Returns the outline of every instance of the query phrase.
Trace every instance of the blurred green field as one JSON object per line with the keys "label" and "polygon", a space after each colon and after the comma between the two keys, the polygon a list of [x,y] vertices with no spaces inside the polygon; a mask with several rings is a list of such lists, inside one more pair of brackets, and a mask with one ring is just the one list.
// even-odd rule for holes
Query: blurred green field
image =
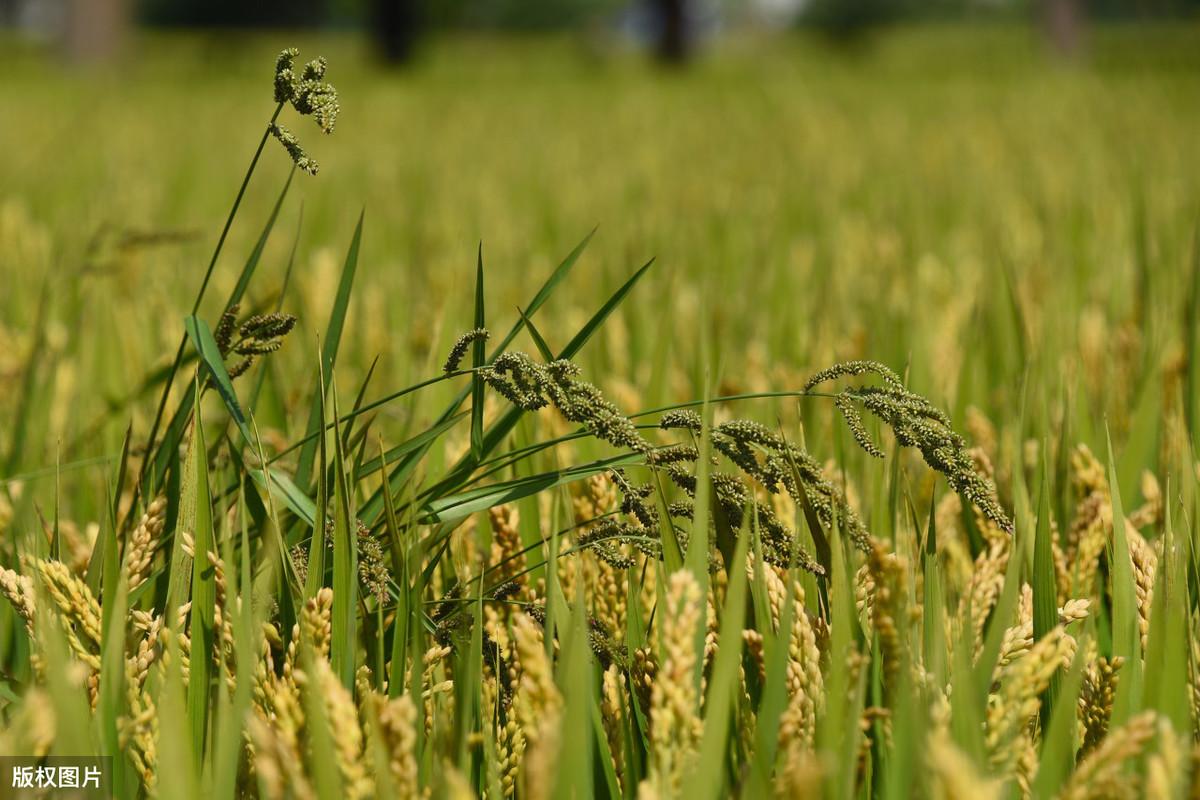
{"label": "blurred green field", "polygon": [[[567,299],[547,308],[548,320],[574,319],[651,255],[657,265],[623,312],[623,325],[583,355],[590,373],[606,384],[627,379],[650,402],[694,396],[702,341],[714,353],[715,379],[731,387],[788,381],[836,358],[869,355],[909,371],[913,381],[960,411],[968,401],[990,412],[1014,408],[1026,368],[1051,389],[1079,387],[1096,413],[1122,414],[1123,390],[1113,373],[1126,346],[1151,370],[1179,353],[1179,327],[1198,207],[1200,26],[1127,27],[1093,30],[1086,59],[1060,64],[1027,29],[945,26],[889,32],[870,50],[844,52],[807,38],[729,40],[680,75],[656,70],[639,56],[580,38],[456,38],[434,41],[410,71],[380,72],[356,38],[300,38],[303,52],[328,54],[344,108],[337,132],[328,139],[292,122],[322,167],[318,177],[298,176],[253,295],[264,303],[280,281],[301,203],[305,211],[295,277],[284,307],[301,317],[301,333],[279,358],[291,369],[311,364],[348,238],[360,209],[367,211],[363,258],[339,379],[353,386],[377,353],[381,386],[403,385],[424,374],[468,321],[474,250],[483,241],[491,307],[511,312],[539,277],[594,226],[600,226]],[[54,463],[56,442],[70,443],[166,356],[196,289],[218,227],[271,107],[263,56],[293,37],[148,35],[137,42],[136,59],[98,75],[76,73],[29,44],[9,43],[0,54],[0,176],[0,379],[6,382],[0,412],[11,420],[45,291],[48,349],[38,365],[28,423],[47,434],[28,437],[11,466],[26,471]],[[290,167],[274,144],[253,184],[214,281],[214,301],[229,288]],[[120,413],[64,460],[116,451],[126,420]],[[113,245],[126,233],[189,233],[188,241],[131,249]],[[129,408],[144,427],[152,397]]]}

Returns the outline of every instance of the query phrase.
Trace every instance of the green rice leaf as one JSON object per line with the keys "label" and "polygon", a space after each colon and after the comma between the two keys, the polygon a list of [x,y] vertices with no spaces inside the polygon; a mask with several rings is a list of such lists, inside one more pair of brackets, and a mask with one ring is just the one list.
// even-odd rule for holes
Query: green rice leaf
{"label": "green rice leaf", "polygon": [[348,690],[353,690],[357,660],[358,604],[357,527],[342,441],[336,426],[338,407],[336,387],[334,382],[333,397],[335,428],[333,439],[335,443],[333,530],[333,596],[331,662],[335,673]]}
{"label": "green rice leaf", "polygon": [[1125,526],[1125,517],[1121,500],[1116,461],[1109,436],[1108,441],[1108,473],[1112,506],[1113,533],[1108,552],[1108,560],[1111,570],[1112,612],[1112,648],[1114,655],[1124,658],[1113,706],[1110,727],[1116,727],[1124,723],[1133,713],[1141,696],[1141,645],[1138,627],[1138,609],[1131,557]]}
{"label": "green rice leaf", "polygon": [[[485,383],[478,370],[485,364],[485,341],[480,338],[472,342],[472,366],[475,371],[472,377],[471,434],[470,432],[471,455],[477,462],[483,455],[483,422]],[[478,254],[475,296],[474,329],[481,330],[486,328],[484,293],[484,270],[482,256],[482,245],[480,245]]]}
{"label": "green rice leaf", "polygon": [[642,459],[641,454],[627,454],[598,461],[479,488],[435,500],[426,505],[420,520],[422,524],[455,522],[477,512],[533,495],[552,488],[569,484],[618,467],[639,463]]}
{"label": "green rice leaf", "polygon": [[[1032,583],[1033,599],[1033,631],[1034,641],[1038,641],[1058,625],[1057,586],[1052,548],[1049,513],[1051,500],[1048,469],[1044,453],[1046,447],[1043,442],[1043,457],[1040,463],[1041,486],[1038,503],[1037,525],[1035,535]],[[1060,679],[1055,674],[1043,696],[1041,715],[1043,725],[1048,723],[1053,712]]]}
{"label": "green rice leaf", "polygon": [[230,415],[246,443],[252,445],[254,440],[224,364],[224,359],[207,323],[193,315],[185,318],[185,329],[201,360],[207,368],[215,386]]}
{"label": "green rice leaf", "polygon": [[191,534],[194,543],[192,565],[190,626],[191,660],[187,699],[188,715],[195,764],[203,763],[206,744],[211,693],[210,684],[212,657],[214,650],[214,616],[216,596],[215,568],[209,563],[207,553],[215,551],[211,494],[210,496],[207,456],[198,401],[195,410],[195,433],[185,469],[185,490],[181,503],[180,530]]}
{"label": "green rice leaf", "polygon": [[295,476],[296,483],[301,486],[308,486],[318,443],[317,434],[325,428],[321,418],[320,406],[321,399],[327,391],[335,367],[348,306],[357,269],[362,233],[364,215],[360,214],[345,261],[324,338],[317,387],[311,404],[306,433],[307,439],[301,451]]}

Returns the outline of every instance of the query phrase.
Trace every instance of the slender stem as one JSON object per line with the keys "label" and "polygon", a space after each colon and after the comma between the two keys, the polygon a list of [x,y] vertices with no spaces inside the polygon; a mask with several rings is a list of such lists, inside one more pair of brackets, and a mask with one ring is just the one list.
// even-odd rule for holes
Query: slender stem
{"label": "slender stem", "polygon": [[[198,293],[192,306],[191,315],[196,314],[206,293],[211,277],[247,188],[270,134],[270,129],[283,109],[284,103],[280,102],[277,106],[265,129],[236,196],[208,265]],[[147,471],[154,460],[151,456],[174,377],[182,361],[186,346],[187,339],[186,334],[181,338],[170,372],[164,384],[155,416],[145,448],[146,455],[144,459],[138,485],[144,481]]]}

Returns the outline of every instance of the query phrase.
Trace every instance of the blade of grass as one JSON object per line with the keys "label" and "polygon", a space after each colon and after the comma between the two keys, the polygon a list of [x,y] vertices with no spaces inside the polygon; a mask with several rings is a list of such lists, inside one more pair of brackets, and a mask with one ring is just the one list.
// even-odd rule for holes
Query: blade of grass
{"label": "blade of grass", "polygon": [[1112,599],[1112,645],[1114,655],[1124,658],[1112,711],[1110,726],[1115,727],[1124,723],[1131,715],[1140,701],[1141,689],[1141,646],[1138,628],[1138,611],[1133,571],[1119,486],[1117,464],[1113,451],[1110,437],[1107,436],[1108,472],[1112,508],[1113,534],[1109,544],[1108,559],[1111,569]]}
{"label": "blade of grass", "polygon": [[946,634],[944,625],[945,605],[945,593],[944,580],[937,549],[936,510],[936,492],[931,494],[929,516],[923,551],[922,643],[924,668],[934,679],[936,685],[944,685],[947,673],[946,650]]}
{"label": "blade of grass", "polygon": [[554,353],[540,332],[526,313],[519,308],[517,310],[526,329],[534,343],[540,355],[544,361],[549,362],[554,361]]}
{"label": "blade of grass", "polygon": [[548,489],[578,481],[614,468],[639,463],[644,459],[641,454],[625,454],[581,465],[543,473],[530,477],[499,483],[438,499],[425,506],[420,522],[425,525],[434,522],[452,522],[465,518],[471,514],[542,492]]}
{"label": "blade of grass", "polygon": [[1034,785],[1033,797],[1056,797],[1060,788],[1074,767],[1075,747],[1076,708],[1083,681],[1086,649],[1081,645],[1077,650],[1075,659],[1060,684],[1058,699],[1052,712],[1044,716],[1045,733],[1042,738],[1042,749]]}
{"label": "blade of grass", "polygon": [[[1040,487],[1035,537],[1032,581],[1033,603],[1033,635],[1035,643],[1058,625],[1057,586],[1051,540],[1052,535],[1049,518],[1051,498],[1049,483],[1049,471],[1046,458],[1046,442],[1043,442],[1042,455],[1040,462]],[[1051,679],[1042,699],[1040,715],[1043,726],[1048,725],[1052,716],[1060,681],[1057,672]]]}
{"label": "blade of grass", "polygon": [[203,764],[210,702],[210,675],[214,645],[215,569],[208,561],[207,554],[214,549],[213,523],[207,459],[198,399],[194,411],[195,431],[186,469],[185,480],[189,487],[181,502],[181,531],[191,533],[193,544],[190,620],[191,660],[187,699],[194,763]]}
{"label": "blade of grass", "polygon": [[587,600],[583,581],[577,581],[574,601],[571,605],[562,644],[563,653],[556,678],[563,694],[564,706],[561,725],[564,732],[570,731],[570,739],[564,739],[557,765],[553,797],[563,800],[586,800],[592,796],[595,783],[592,760],[595,749],[594,737],[591,721],[596,700],[593,690],[592,655],[589,643],[590,632],[585,612]]}
{"label": "blade of grass", "polygon": [[224,364],[224,359],[207,323],[194,316],[190,316],[185,319],[185,329],[188,336],[205,366],[224,404],[246,444],[252,445],[254,440]]}
{"label": "blade of grass", "polygon": [[[684,796],[706,800],[721,797],[726,783],[725,769],[729,735],[740,689],[739,668],[741,664],[743,623],[745,618],[747,583],[746,569],[728,570],[729,582],[721,615],[719,634],[722,646],[718,648],[712,669],[705,706],[705,721],[696,769],[689,774],[684,789]],[[732,564],[746,564],[750,534],[744,524],[733,557]]]}
{"label": "blade of grass", "polygon": [[[333,588],[333,605],[331,661],[335,673],[348,690],[353,690],[356,665],[356,637],[358,629],[357,532],[342,440],[335,423],[334,440],[335,444],[334,465]],[[332,394],[335,421],[338,415],[338,402],[336,384],[334,380]]]}
{"label": "blade of grass", "polygon": [[[485,363],[485,341],[479,337],[472,344],[472,364],[474,372],[471,384],[471,395],[472,399],[471,410],[470,451],[473,458],[477,461],[483,456],[483,419],[485,384],[479,370]],[[479,244],[475,294],[474,329],[481,330],[486,328],[486,322],[484,296],[484,270],[482,256],[482,244]]]}
{"label": "blade of grass", "polygon": [[301,449],[294,480],[301,488],[308,485],[312,475],[313,462],[317,454],[317,434],[325,428],[320,408],[320,399],[328,390],[328,383],[332,377],[339,349],[351,293],[357,269],[362,233],[364,212],[360,214],[346,258],[325,333],[318,378],[318,385],[311,405],[305,436],[312,436]]}

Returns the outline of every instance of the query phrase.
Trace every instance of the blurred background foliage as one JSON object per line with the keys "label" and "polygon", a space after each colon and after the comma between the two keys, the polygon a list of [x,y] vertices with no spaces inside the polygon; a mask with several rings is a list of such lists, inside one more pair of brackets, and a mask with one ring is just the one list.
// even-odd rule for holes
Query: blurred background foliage
{"label": "blurred background foliage", "polygon": [[[447,2],[421,7],[396,69],[383,64],[369,3],[139,3],[110,64],[96,65],[105,48],[71,41],[71,0],[48,5],[5,1],[0,102],[0,411],[32,432],[10,440],[3,455],[12,476],[118,451],[127,423],[146,429],[157,386],[149,382],[175,344],[207,253],[270,109],[272,54],[290,43],[329,59],[344,111],[332,138],[287,119],[323,168],[317,177],[297,176],[250,298],[256,310],[279,304],[294,233],[303,221],[283,307],[301,318],[292,343],[273,360],[260,422],[286,440],[308,386],[289,378],[310,373],[345,248],[360,210],[367,209],[359,289],[351,305],[339,381],[357,387],[377,355],[380,392],[435,374],[454,335],[468,328],[475,248],[483,240],[490,308],[514,317],[530,276],[542,276],[594,226],[601,226],[566,295],[545,311],[544,331],[574,330],[591,306],[652,255],[657,265],[581,360],[587,372],[629,410],[697,396],[706,368],[720,391],[796,388],[811,370],[843,358],[872,357],[889,363],[960,418],[968,406],[1031,428],[1048,405],[1027,398],[1071,398],[1080,437],[1100,449],[1105,418],[1120,445],[1137,415],[1172,403],[1191,358],[1184,301],[1191,285],[1200,165],[1194,144],[1200,124],[1200,35],[1190,3],[1066,4],[1079,13],[1060,41],[1047,20],[1057,3],[943,3],[941,11],[863,0],[842,4],[686,4],[694,34],[665,70],[653,60],[656,5],[612,2]],[[289,159],[272,145],[256,177],[214,280],[212,298],[228,291],[288,175]],[[862,37],[854,14],[891,23]],[[399,407],[380,423],[419,424]],[[796,409],[763,407],[764,420]]]}

